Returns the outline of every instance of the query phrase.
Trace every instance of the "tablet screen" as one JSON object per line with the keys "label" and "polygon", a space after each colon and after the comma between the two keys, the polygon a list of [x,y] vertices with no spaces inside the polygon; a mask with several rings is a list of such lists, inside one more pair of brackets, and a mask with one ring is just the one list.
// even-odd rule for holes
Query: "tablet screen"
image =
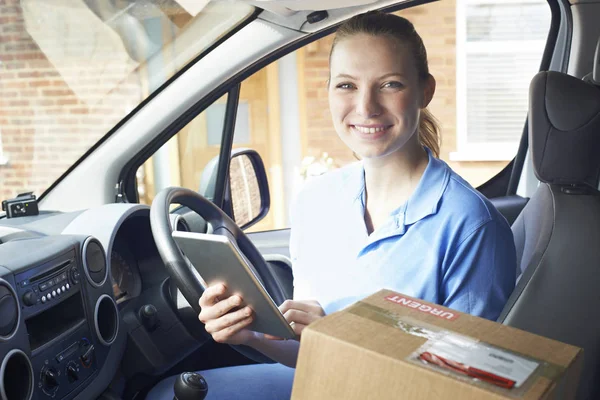
{"label": "tablet screen", "polygon": [[244,305],[248,305],[255,311],[255,319],[248,329],[288,339],[294,338],[295,334],[279,310],[277,306],[254,273],[252,268],[226,236],[174,231],[172,237],[208,286],[224,282],[227,288],[227,297],[236,294],[241,296]]}

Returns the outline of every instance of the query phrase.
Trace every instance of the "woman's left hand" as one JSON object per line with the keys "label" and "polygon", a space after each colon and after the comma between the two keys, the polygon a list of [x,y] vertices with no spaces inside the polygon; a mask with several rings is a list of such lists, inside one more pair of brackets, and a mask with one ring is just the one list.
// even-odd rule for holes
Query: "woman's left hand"
{"label": "woman's left hand", "polygon": [[[296,300],[287,300],[279,306],[280,311],[291,326],[299,339],[306,326],[315,321],[325,316],[325,312],[319,303],[313,300],[306,300],[302,301]],[[266,338],[274,340],[280,340],[280,338],[265,334]]]}

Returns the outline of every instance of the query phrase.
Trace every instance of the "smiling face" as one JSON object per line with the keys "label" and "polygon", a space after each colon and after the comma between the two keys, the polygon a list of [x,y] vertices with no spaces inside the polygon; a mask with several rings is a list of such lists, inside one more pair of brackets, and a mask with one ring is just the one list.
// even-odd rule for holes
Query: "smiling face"
{"label": "smiling face", "polygon": [[419,79],[419,74],[409,46],[389,36],[378,36],[359,34],[345,38],[337,43],[331,57],[330,68],[329,103],[334,126],[338,134],[348,147],[363,159],[378,158],[389,156],[399,151],[419,151],[418,130],[420,111],[430,102],[435,86],[432,76],[424,81]]}

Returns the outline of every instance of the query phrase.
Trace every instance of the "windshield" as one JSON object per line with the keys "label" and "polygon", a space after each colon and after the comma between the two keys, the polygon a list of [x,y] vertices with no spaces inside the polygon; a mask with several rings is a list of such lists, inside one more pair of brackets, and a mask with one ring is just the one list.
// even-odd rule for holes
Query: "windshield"
{"label": "windshield", "polygon": [[0,194],[3,200],[24,192],[33,192],[38,196],[46,189],[102,137],[137,106],[189,62],[251,15],[254,9],[248,5],[231,1],[170,0],[8,0],[0,2]]}

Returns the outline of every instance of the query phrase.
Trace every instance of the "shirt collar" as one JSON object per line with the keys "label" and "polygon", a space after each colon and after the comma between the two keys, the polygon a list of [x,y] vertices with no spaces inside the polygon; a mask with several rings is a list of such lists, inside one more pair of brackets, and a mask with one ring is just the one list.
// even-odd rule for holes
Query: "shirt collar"
{"label": "shirt collar", "polygon": [[425,147],[429,158],[428,164],[415,190],[408,200],[405,213],[405,225],[413,224],[422,219],[437,212],[440,200],[444,191],[447,186],[450,176],[449,169],[443,161],[433,156],[430,150]]}
{"label": "shirt collar", "polygon": [[[395,217],[398,228],[400,228],[404,225],[411,225],[428,216],[437,213],[440,200],[449,180],[450,173],[448,168],[443,161],[435,157],[427,147],[424,147],[428,155],[429,160],[426,168],[415,190],[406,203],[398,207],[391,215]],[[347,176],[345,184],[349,191],[348,193],[353,202],[364,202],[364,197],[365,189],[364,168],[362,163],[357,163],[356,168],[353,168],[352,173]]]}

